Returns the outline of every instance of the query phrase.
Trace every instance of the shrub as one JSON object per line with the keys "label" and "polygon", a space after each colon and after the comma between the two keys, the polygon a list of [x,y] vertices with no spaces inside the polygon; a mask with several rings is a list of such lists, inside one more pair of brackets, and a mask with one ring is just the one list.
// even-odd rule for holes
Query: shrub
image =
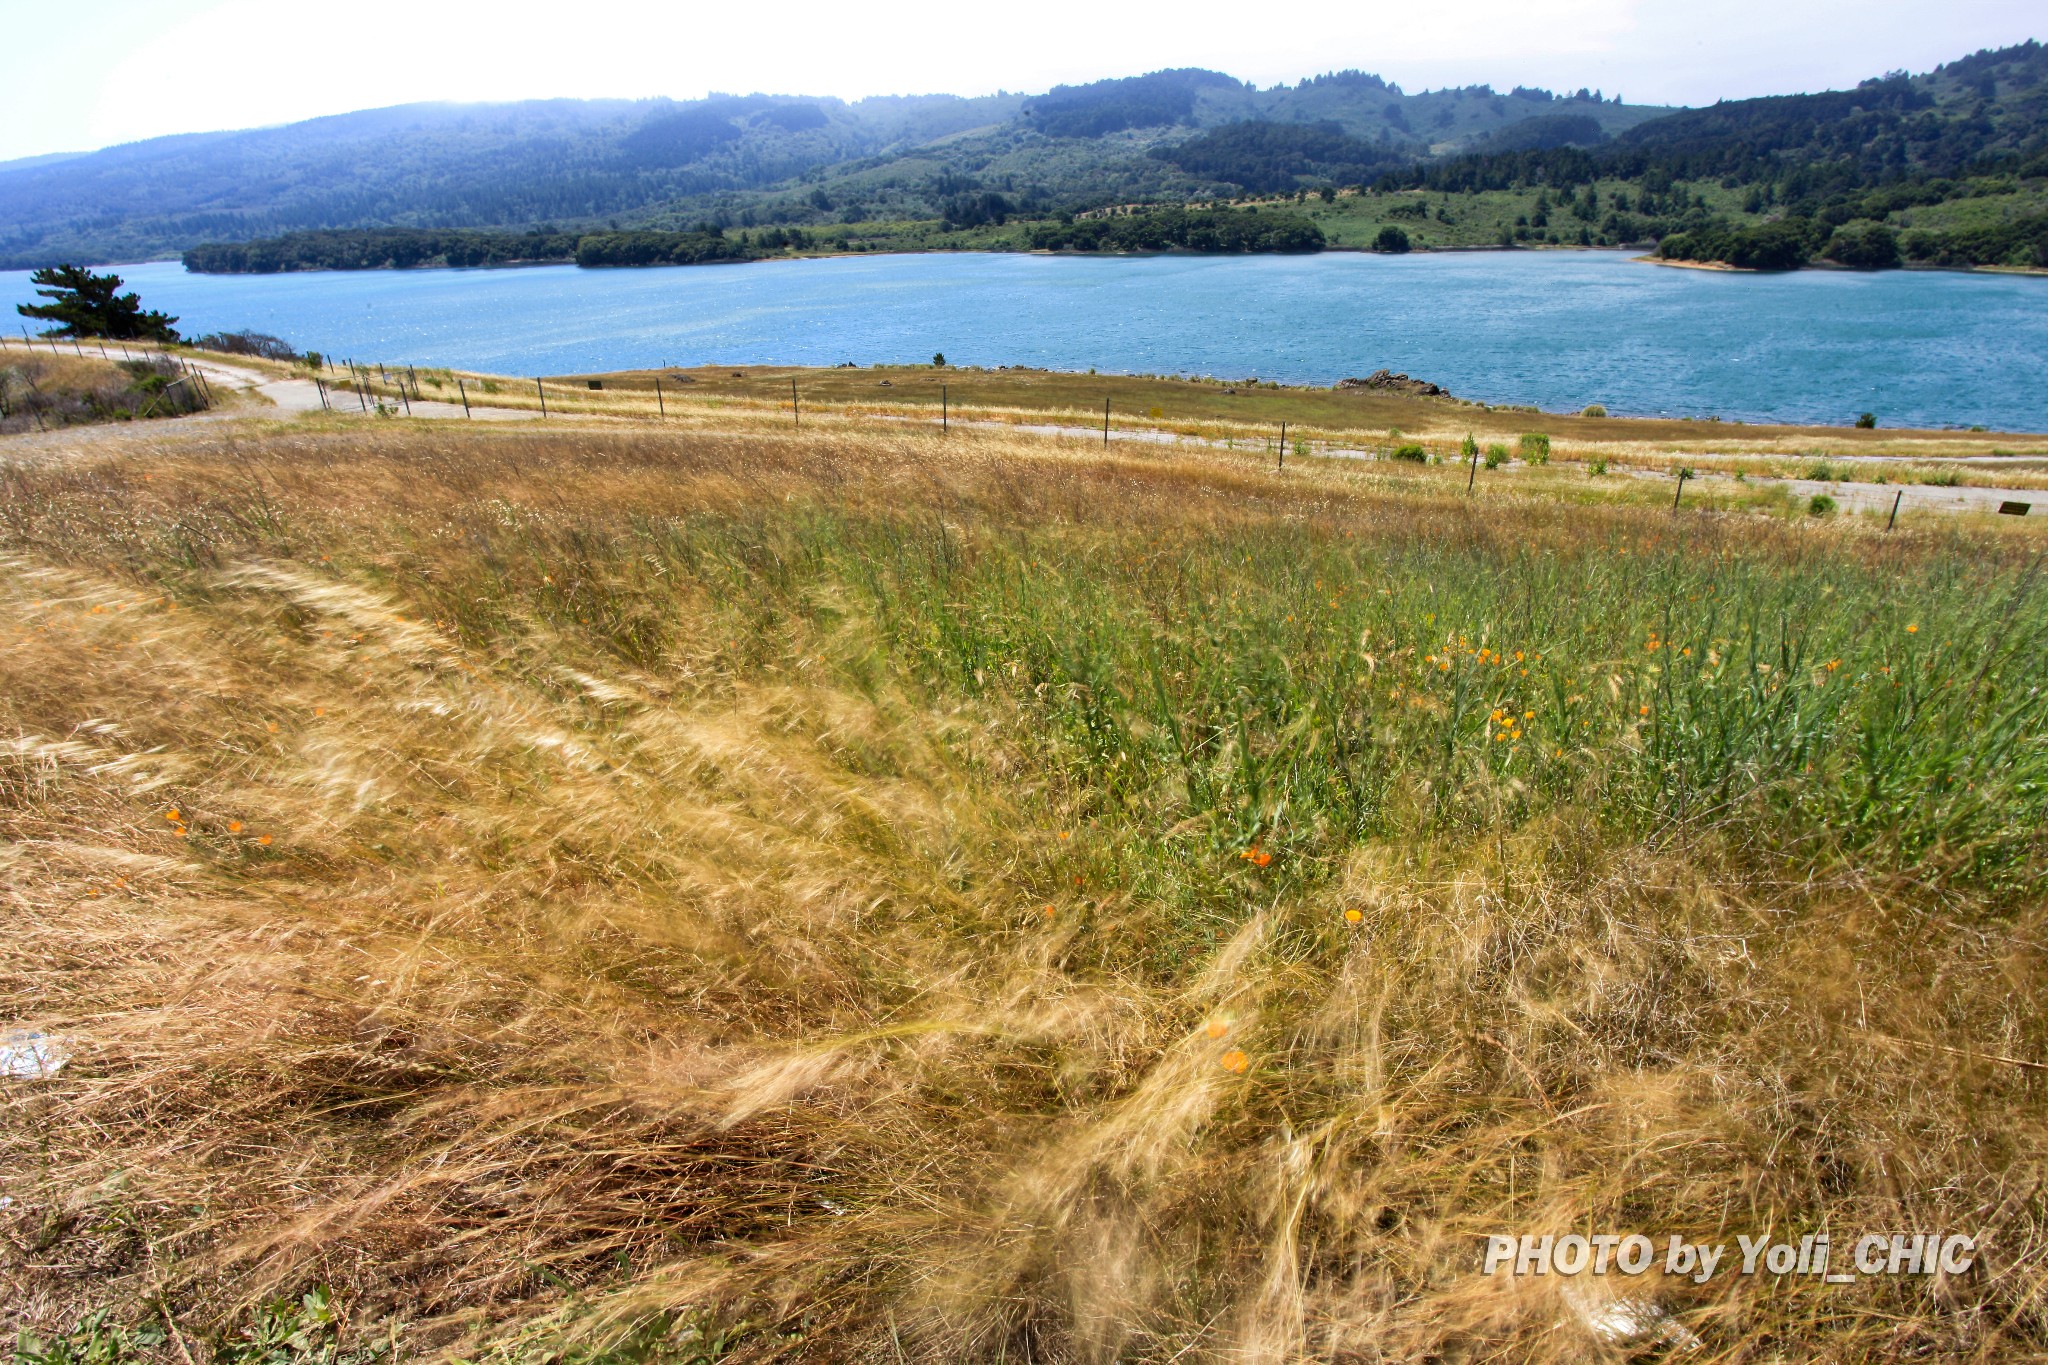
{"label": "shrub", "polygon": [[1860,269],[1889,269],[1901,266],[1899,238],[1894,230],[1879,222],[1847,224],[1837,229],[1829,239],[1824,252],[1826,258],[1842,265]]}
{"label": "shrub", "polygon": [[294,361],[302,359],[289,343],[275,336],[247,330],[238,332],[210,333],[194,340],[192,344],[196,347],[227,354],[243,355],[283,361]]}
{"label": "shrub", "polygon": [[1604,406],[1600,404],[1590,404],[1583,409],[1581,415],[1590,418],[1605,418],[1608,414]]}
{"label": "shrub", "polygon": [[1486,447],[1485,467],[1490,470],[1497,469],[1506,463],[1510,457],[1508,448],[1504,444],[1494,443]]}
{"label": "shrub", "polygon": [[1539,433],[1523,433],[1518,440],[1518,446],[1520,453],[1525,460],[1533,464],[1546,464],[1550,458],[1551,442],[1547,434]]}
{"label": "shrub", "polygon": [[1854,426],[1859,429],[1874,429],[1876,425],[1876,418],[1874,413],[1864,412],[1857,417]]}
{"label": "shrub", "polygon": [[1428,454],[1421,445],[1411,443],[1399,446],[1393,453],[1394,459],[1418,463],[1428,463]]}
{"label": "shrub", "polygon": [[1810,498],[1807,507],[1809,515],[1820,517],[1833,514],[1839,508],[1836,500],[1826,493],[1817,493]]}
{"label": "shrub", "polygon": [[1588,477],[1598,477],[1607,475],[1609,466],[1606,457],[1592,457],[1587,464]]}
{"label": "shrub", "polygon": [[1375,252],[1394,254],[1402,254],[1411,251],[1411,241],[1404,229],[1391,224],[1384,225],[1375,238],[1372,247]]}

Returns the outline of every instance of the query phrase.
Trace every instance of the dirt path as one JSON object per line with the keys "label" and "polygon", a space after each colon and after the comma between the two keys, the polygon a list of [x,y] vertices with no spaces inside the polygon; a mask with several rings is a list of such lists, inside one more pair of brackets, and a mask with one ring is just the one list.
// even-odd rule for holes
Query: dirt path
{"label": "dirt path", "polygon": [[[323,404],[319,385],[312,378],[276,377],[267,372],[237,364],[230,358],[184,353],[180,357],[183,363],[200,372],[215,389],[242,396],[252,396],[288,417],[328,409],[340,415],[371,415],[354,394],[334,384],[328,386],[329,402]],[[475,406],[468,412],[459,404],[430,400],[418,400],[397,406],[400,416],[488,420],[534,420],[539,414],[525,410]],[[115,360],[150,359],[162,353],[146,348],[94,342],[78,348],[75,353],[89,358],[100,356]],[[249,415],[247,408],[233,406],[177,420],[229,419]],[[0,340],[0,354],[25,349],[20,340]],[[62,354],[65,343],[59,342],[58,353]]]}
{"label": "dirt path", "polygon": [[[1748,479],[1749,486],[1782,486],[1802,501],[1824,492],[1847,510],[1889,512],[1896,501],[1900,513],[1995,513],[2003,503],[2026,503],[2032,515],[2048,515],[2048,491],[1986,487],[1911,485],[1759,477]],[[211,385],[293,417],[326,409],[342,416],[375,414],[356,393],[331,384],[325,406],[318,386],[311,378],[279,378],[220,357],[187,355],[184,362],[203,373]],[[162,434],[163,422],[70,428],[0,438],[0,458],[68,452]],[[541,419],[538,411],[473,406],[467,413],[460,404],[418,399],[397,409],[398,415],[418,418],[529,421]],[[1252,442],[1234,443],[1161,431],[1112,429],[1111,440],[1116,444],[1194,445],[1217,450],[1255,448]],[[954,423],[965,428],[1099,439],[1101,428],[1049,423],[1016,424],[966,419]],[[179,424],[227,420],[254,415],[250,406],[240,404],[167,422]],[[157,351],[93,344],[84,354],[101,352],[113,359],[146,359]],[[1319,458],[1376,459],[1379,452],[1366,448],[1327,447],[1314,452]],[[1927,462],[1980,465],[2012,457],[1960,457]],[[1694,482],[1730,484],[1733,476],[1703,472]],[[1632,477],[1669,481],[1671,476],[1658,470],[1631,470]],[[1528,468],[1517,460],[1489,475],[1489,479]],[[1884,461],[1911,457],[1837,456],[1830,459]],[[0,354],[22,349],[22,342],[0,340]]]}

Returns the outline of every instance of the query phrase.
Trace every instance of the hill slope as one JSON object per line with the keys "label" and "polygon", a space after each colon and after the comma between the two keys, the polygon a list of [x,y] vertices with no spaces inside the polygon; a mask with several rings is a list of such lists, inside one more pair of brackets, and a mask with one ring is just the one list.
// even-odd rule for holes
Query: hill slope
{"label": "hill slope", "polygon": [[539,101],[499,105],[408,105],[249,131],[168,137],[62,159],[0,167],[0,267],[166,255],[204,241],[241,241],[293,231],[382,226],[433,228],[680,226],[706,217],[725,224],[810,224],[880,218],[941,218],[975,193],[1000,193],[1031,211],[1138,198],[1185,199],[1313,177],[1326,167],[1310,158],[1289,170],[1262,166],[1239,181],[1212,159],[1188,168],[1146,152],[1243,121],[1314,125],[1353,141],[1364,154],[1343,162],[1361,173],[1472,144],[1525,120],[1568,106],[1607,128],[1622,129],[1662,111],[1532,91],[1504,97],[1483,89],[1407,94],[1375,77],[1348,71],[1262,92],[1218,72],[1170,71],[1055,90],[1042,95],[880,97],[858,101],[755,95],[691,101]]}

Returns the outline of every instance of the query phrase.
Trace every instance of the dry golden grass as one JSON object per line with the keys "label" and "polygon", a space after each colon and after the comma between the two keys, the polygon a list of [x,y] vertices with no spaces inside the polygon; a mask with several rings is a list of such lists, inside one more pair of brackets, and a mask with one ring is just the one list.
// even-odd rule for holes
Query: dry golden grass
{"label": "dry golden grass", "polygon": [[[1958,846],[1831,845],[1802,826],[1725,819],[1616,824],[1598,790],[1642,736],[1626,728],[1575,777],[1395,767],[1371,834],[1203,809],[1180,779],[1125,780],[1126,748],[1166,742],[1135,721],[1090,751],[1087,685],[1028,677],[1040,618],[1092,639],[1124,611],[1171,630],[1170,588],[1204,580],[1277,632],[1308,608],[1259,568],[1294,547],[1359,567],[1346,592],[1417,591],[1523,552],[1582,567],[1621,553],[1702,556],[1734,577],[1798,576],[1817,556],[1914,585],[1953,584],[1960,566],[2026,581],[2029,547],[1713,520],[1689,540],[1656,512],[1514,498],[1475,518],[1432,477],[1324,467],[1276,478],[1252,462],[963,432],[673,433],[362,427],[286,434],[190,432],[154,451],[9,471],[0,526],[0,1015],[67,1038],[74,1060],[52,1079],[0,1081],[1,1324],[60,1331],[96,1305],[181,1325],[160,1356],[201,1355],[270,1297],[331,1284],[347,1348],[534,1359],[579,1342],[640,1358],[991,1361],[1589,1360],[1612,1356],[1556,1282],[1479,1276],[1487,1232],[1981,1231],[1988,1251],[1965,1278],[1642,1284],[1705,1343],[1692,1360],[2013,1360],[2048,1351],[2043,905],[2030,873],[1974,879]],[[1018,647],[950,677],[930,665],[978,591],[1022,593],[991,628]]]}

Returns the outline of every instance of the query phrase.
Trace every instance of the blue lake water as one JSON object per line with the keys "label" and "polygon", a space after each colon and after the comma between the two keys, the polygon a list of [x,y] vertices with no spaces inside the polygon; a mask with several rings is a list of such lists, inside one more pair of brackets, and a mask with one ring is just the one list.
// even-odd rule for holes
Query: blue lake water
{"label": "blue lake water", "polygon": [[[587,271],[572,266],[264,276],[191,276],[171,262],[121,268],[147,305],[178,315],[182,332],[251,328],[338,356],[524,374],[574,373],[661,365],[916,363],[942,351],[952,364],[1263,378],[1318,385],[1385,367],[1435,381],[1464,397],[1570,411],[1596,401],[1619,413],[1841,423],[1869,410],[1886,426],[1984,425],[2004,430],[2048,430],[2048,278],[1939,272],[1739,274],[1656,268],[1615,250],[1282,257],[1071,258],[992,254],[879,255],[719,266]],[[0,273],[0,318],[33,294],[25,272]]]}

